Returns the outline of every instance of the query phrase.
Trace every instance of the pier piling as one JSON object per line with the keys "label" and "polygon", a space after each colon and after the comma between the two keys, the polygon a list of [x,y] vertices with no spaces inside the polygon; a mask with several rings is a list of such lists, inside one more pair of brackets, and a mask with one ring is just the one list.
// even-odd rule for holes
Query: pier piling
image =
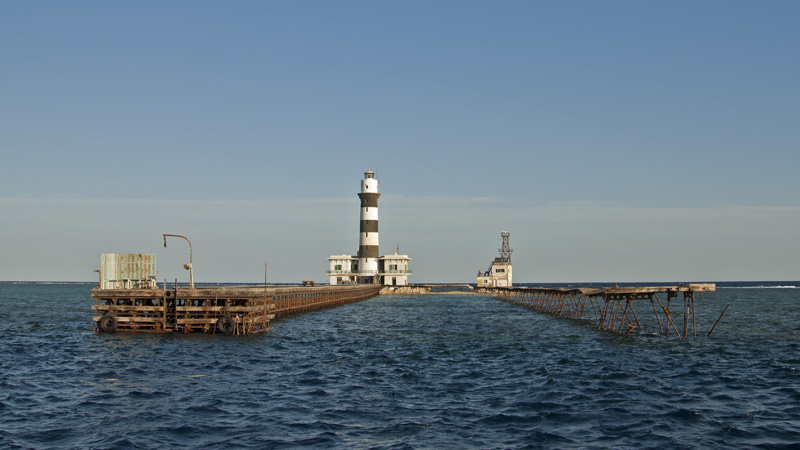
{"label": "pier piling", "polygon": [[[537,288],[533,287],[505,288],[479,288],[475,292],[492,295],[503,301],[556,316],[579,320],[596,321],[596,329],[607,331],[626,336],[635,331],[643,332],[645,326],[652,327],[654,333],[669,337],[671,327],[678,339],[688,338],[690,321],[695,339],[697,334],[695,312],[695,293],[699,292],[702,300],[703,292],[715,291],[716,287],[712,282],[684,285],[641,287],[587,288]],[[683,293],[683,334],[679,331],[670,308],[672,299]],[[651,305],[655,317],[651,325],[643,325],[635,309],[635,304],[646,304],[648,301]],[[667,294],[667,306],[663,305],[657,294]],[[660,315],[654,303],[659,302],[662,312]],[[591,305],[591,311],[587,314],[586,302]]]}

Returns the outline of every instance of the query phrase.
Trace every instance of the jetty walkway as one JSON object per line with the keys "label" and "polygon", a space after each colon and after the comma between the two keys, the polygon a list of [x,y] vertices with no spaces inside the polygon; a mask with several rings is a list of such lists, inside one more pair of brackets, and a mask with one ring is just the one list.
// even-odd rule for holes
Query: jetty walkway
{"label": "jetty walkway", "polygon": [[558,317],[594,322],[598,329],[622,335],[647,332],[685,339],[692,331],[695,338],[697,334],[695,307],[696,294],[715,291],[715,284],[708,283],[642,287],[578,288],[517,287],[477,288],[467,285],[420,285],[399,287],[372,285],[269,287],[265,286],[209,287],[192,288],[175,286],[169,289],[165,283],[164,288],[109,289],[92,288],[95,331],[110,332],[118,331],[163,333],[170,332],[193,333],[249,334],[267,331],[271,320],[293,314],[347,304],[382,294],[408,295],[450,292],[492,296],[500,300]]}
{"label": "jetty walkway", "polygon": [[191,333],[195,332],[233,334],[247,334],[267,331],[271,320],[293,314],[351,303],[378,295],[379,285],[283,287],[247,286],[237,287],[167,287],[165,282],[164,288],[110,289],[92,288],[91,295],[96,301],[93,320],[97,325],[94,331],[111,332],[119,331],[164,333],[173,332]]}
{"label": "jetty walkway", "polygon": [[[509,303],[526,307],[532,310],[570,319],[595,321],[598,329],[612,332],[622,335],[645,331],[669,336],[672,330],[678,339],[688,338],[690,325],[695,339],[697,334],[695,314],[695,299],[698,292],[702,300],[703,292],[716,291],[716,285],[712,283],[699,283],[665,286],[592,288],[539,288],[535,287],[485,288],[475,289],[474,293],[494,296],[498,299]],[[676,323],[677,316],[683,316],[679,327]],[[679,302],[673,309],[673,301]],[[639,307],[639,315],[635,309]]]}

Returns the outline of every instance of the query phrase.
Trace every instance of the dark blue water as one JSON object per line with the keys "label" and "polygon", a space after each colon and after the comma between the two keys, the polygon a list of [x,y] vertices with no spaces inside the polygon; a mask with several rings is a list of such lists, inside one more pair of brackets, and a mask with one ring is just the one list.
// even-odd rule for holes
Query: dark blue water
{"label": "dark blue water", "polygon": [[[358,448],[798,448],[800,436],[800,289],[724,285],[698,303],[698,340],[684,341],[649,336],[621,337],[599,332],[590,324],[555,318],[486,297],[461,295],[387,296],[276,321],[267,335],[240,337],[196,335],[112,335],[91,333],[89,285],[0,284],[0,449],[206,448],[251,449],[305,447]],[[732,305],[711,338],[704,336],[728,302]]]}

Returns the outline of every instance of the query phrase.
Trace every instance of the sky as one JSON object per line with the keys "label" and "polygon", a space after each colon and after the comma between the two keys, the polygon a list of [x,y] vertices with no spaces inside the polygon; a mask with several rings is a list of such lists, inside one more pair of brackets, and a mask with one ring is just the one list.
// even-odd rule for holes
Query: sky
{"label": "sky", "polygon": [[798,280],[800,269],[800,1],[437,1],[121,1],[0,1],[0,281],[93,281],[103,253],[157,253],[159,279],[187,281],[188,244],[174,237],[163,247],[162,233],[186,235],[192,242],[195,282],[263,282],[266,263],[268,282],[326,281],[329,254],[355,254],[358,248],[360,178],[371,169],[380,180],[380,251],[411,256],[412,282],[469,282],[497,256],[501,231],[510,231],[515,283],[569,282]]}

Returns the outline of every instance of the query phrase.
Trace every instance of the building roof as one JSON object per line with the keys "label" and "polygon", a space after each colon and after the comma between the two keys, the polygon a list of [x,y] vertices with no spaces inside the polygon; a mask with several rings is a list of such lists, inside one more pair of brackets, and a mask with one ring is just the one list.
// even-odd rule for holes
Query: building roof
{"label": "building roof", "polygon": [[380,256],[379,259],[396,259],[400,260],[401,259],[405,259],[409,260],[411,259],[408,255],[404,255],[392,254],[393,255],[388,255]]}

